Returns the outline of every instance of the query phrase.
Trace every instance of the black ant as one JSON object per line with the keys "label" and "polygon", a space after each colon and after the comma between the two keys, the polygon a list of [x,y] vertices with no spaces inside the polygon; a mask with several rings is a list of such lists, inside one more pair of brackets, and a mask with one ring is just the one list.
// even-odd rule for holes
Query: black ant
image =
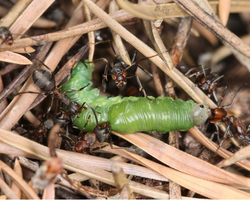
{"label": "black ant", "polygon": [[106,77],[110,74],[116,85],[119,89],[127,84],[127,79],[133,78],[135,77],[137,82],[139,86],[139,91],[142,91],[145,97],[147,97],[146,93],[139,78],[136,73],[136,71],[138,67],[144,71],[146,73],[152,78],[153,76],[152,74],[138,64],[139,61],[134,61],[136,60],[137,52],[135,52],[132,59],[132,63],[131,65],[127,65],[122,59],[120,56],[116,56],[115,61],[114,59],[113,67],[111,67],[111,66],[106,59],[102,59],[106,64],[103,76],[102,85],[104,85],[104,81],[106,80],[107,81],[109,79]]}
{"label": "black ant", "polygon": [[[212,70],[207,68],[205,69],[201,64],[200,66],[202,67],[202,71],[196,71],[198,70],[194,67],[189,70],[185,73],[185,77],[186,76],[189,78],[195,77],[196,79],[196,85],[208,95],[208,97],[214,96],[213,97],[217,104],[219,104],[219,101],[216,94],[215,89],[219,87],[221,84],[219,81],[222,79],[224,79],[224,81],[231,95],[231,90],[230,90],[227,82],[224,76],[224,75],[219,76],[217,73],[213,72],[210,71]],[[181,66],[180,68],[182,72],[183,71],[185,70],[186,66]],[[196,72],[192,74],[190,73],[194,71]]]}
{"label": "black ant", "polygon": [[79,136],[76,142],[72,139],[65,135],[64,136],[69,143],[72,143],[68,145],[71,146],[72,150],[76,152],[81,153],[88,151],[91,147],[95,145],[97,141],[101,143],[103,143],[106,139],[106,138],[109,134],[111,130],[109,124],[107,123],[102,123],[98,124],[98,120],[95,111],[94,114],[97,124],[94,128],[93,131],[95,133],[89,133],[83,134],[91,116],[89,116],[87,121],[83,127],[79,134]]}
{"label": "black ant", "polygon": [[228,119],[229,117],[230,125],[231,125],[230,128],[233,134],[237,136],[236,137],[244,141],[249,144],[250,144],[250,125],[246,128],[244,124],[239,120],[241,119],[239,119],[234,116],[229,116]]}
{"label": "black ant", "polygon": [[[106,58],[100,58],[93,61],[94,62],[102,61],[106,63],[105,66],[104,73],[102,79],[102,83],[101,87],[103,92],[107,91],[106,90],[106,86],[105,81],[108,81],[108,75],[110,75],[114,81],[117,88],[121,88],[126,85],[127,85],[127,79],[130,79],[135,77],[137,82],[139,86],[139,91],[142,91],[145,97],[147,97],[146,93],[139,78],[136,73],[136,71],[138,67],[146,73],[152,78],[153,76],[151,73],[138,64],[141,61],[145,59],[145,58],[136,61],[137,53],[137,51],[135,51],[131,63],[131,65],[126,64],[121,57],[122,56],[116,55],[112,66]],[[110,40],[105,40],[107,41],[100,41],[95,44],[108,43],[109,43],[112,48],[113,52],[115,52],[114,48]]]}
{"label": "black ant", "polygon": [[5,43],[11,46],[13,43],[13,37],[11,33],[7,27],[3,26],[1,26],[0,29],[0,34],[1,44]]}
{"label": "black ant", "polygon": [[224,109],[231,106],[236,96],[240,90],[245,84],[244,84],[237,90],[229,105],[223,106],[221,106],[217,108],[213,109],[210,109],[211,115],[208,119],[211,122],[209,123],[215,124],[216,130],[216,132],[212,134],[211,138],[213,138],[214,134],[217,134],[219,141],[219,129],[217,125],[217,124],[221,122],[225,122],[227,126],[227,127],[222,140],[221,141],[219,145],[219,147],[221,146],[225,138],[227,137],[229,130],[231,131],[232,135],[248,143],[250,143],[250,134],[248,133],[250,130],[250,126],[248,126],[248,128],[245,127],[238,118],[232,115],[228,116],[227,115],[227,111]]}
{"label": "black ant", "polygon": [[[70,115],[76,115],[80,114],[83,109],[88,109],[84,105],[87,103],[85,102],[81,105],[74,101],[71,101],[69,97],[65,94],[67,93],[74,92],[78,92],[82,90],[88,86],[88,85],[81,88],[77,90],[72,90],[64,92],[61,92],[61,88],[66,82],[69,78],[69,77],[63,80],[63,81],[58,88],[56,85],[56,83],[54,74],[44,69],[38,69],[33,72],[32,77],[34,84],[43,92],[35,92],[31,91],[18,93],[19,95],[22,94],[26,93],[39,94],[49,95],[52,97],[52,101],[47,111],[48,114],[52,106],[54,97],[60,100],[60,104],[61,102],[65,107],[66,105],[66,112]],[[49,69],[47,66],[45,67]]]}
{"label": "black ant", "polygon": [[[28,134],[32,137],[29,137],[29,138],[38,142],[41,143],[46,139],[48,135],[47,135],[48,133],[52,128],[55,124],[59,124],[62,129],[66,129],[66,135],[68,130],[67,129],[68,125],[70,122],[70,115],[64,111],[62,110],[55,114],[53,118],[49,117],[47,117],[48,115],[48,113],[44,114],[46,115],[43,115],[41,123],[36,127],[31,130],[33,131],[28,131],[21,134],[21,135],[25,135]],[[64,132],[65,134],[65,131],[63,131]]]}

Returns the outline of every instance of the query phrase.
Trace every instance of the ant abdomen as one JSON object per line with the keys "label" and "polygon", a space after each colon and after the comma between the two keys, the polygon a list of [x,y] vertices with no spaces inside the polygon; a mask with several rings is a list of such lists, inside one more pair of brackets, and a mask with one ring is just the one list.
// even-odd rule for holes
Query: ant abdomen
{"label": "ant abdomen", "polygon": [[55,88],[56,84],[55,79],[53,74],[46,70],[42,69],[38,69],[33,72],[33,74],[32,78],[34,83],[37,87],[43,91],[47,92],[51,91]]}

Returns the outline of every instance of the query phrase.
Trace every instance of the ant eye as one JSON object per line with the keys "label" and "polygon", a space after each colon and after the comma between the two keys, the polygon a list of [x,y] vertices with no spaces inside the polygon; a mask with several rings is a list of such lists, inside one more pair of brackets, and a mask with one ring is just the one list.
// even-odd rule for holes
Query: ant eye
{"label": "ant eye", "polygon": [[200,108],[204,108],[204,105],[200,105]]}

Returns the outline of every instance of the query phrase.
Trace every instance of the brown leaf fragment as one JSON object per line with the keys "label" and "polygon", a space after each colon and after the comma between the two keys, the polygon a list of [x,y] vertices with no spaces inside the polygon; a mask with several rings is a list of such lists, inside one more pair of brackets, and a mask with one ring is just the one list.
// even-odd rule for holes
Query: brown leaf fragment
{"label": "brown leaf fragment", "polygon": [[19,54],[11,52],[12,51],[3,51],[5,52],[0,52],[0,61],[11,63],[13,63],[23,65],[29,65],[33,63],[30,60],[23,56]]}

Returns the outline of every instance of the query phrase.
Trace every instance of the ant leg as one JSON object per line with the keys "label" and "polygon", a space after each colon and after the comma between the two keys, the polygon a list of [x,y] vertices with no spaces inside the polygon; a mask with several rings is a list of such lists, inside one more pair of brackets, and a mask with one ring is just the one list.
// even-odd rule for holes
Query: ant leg
{"label": "ant leg", "polygon": [[212,141],[216,133],[217,137],[217,140],[220,141],[219,132],[219,127],[215,124],[214,123],[216,130],[211,136],[210,139]]}
{"label": "ant leg", "polygon": [[135,62],[137,55],[137,51],[135,51],[133,55],[133,57],[131,61],[132,63],[136,63],[136,60]]}
{"label": "ant leg", "polygon": [[[153,75],[148,71],[138,64],[136,65],[147,74],[152,78],[153,78]],[[127,69],[126,68],[126,70],[127,70]]]}
{"label": "ant leg", "polygon": [[[216,94],[215,89],[214,91],[213,89],[212,94],[217,105],[219,105],[219,101]],[[209,99],[210,97],[210,95],[208,94]],[[221,99],[220,98],[220,100],[221,100]],[[221,101],[220,102],[221,104]]]}
{"label": "ant leg", "polygon": [[100,88],[104,93],[106,90],[107,85],[106,87],[106,81],[108,81],[108,77],[107,77],[109,69],[111,69],[111,67],[108,61],[106,60],[108,59],[103,58],[103,61],[106,63],[103,76],[102,79],[102,83]]}
{"label": "ant leg", "polygon": [[249,132],[250,130],[250,125],[248,125],[246,132]]}
{"label": "ant leg", "polygon": [[150,72],[145,69],[140,65],[138,63],[143,60],[135,61],[135,60],[137,56],[137,52],[136,50],[133,56],[132,61],[131,60],[132,64],[131,65],[125,68],[125,72],[126,71],[131,68],[131,67],[136,66],[140,68],[142,70],[152,78],[153,78],[153,76]]}
{"label": "ant leg", "polygon": [[88,84],[85,86],[84,86],[81,88],[77,90],[69,90],[64,92],[66,95],[66,93],[79,92],[84,89],[90,85],[90,83]]}
{"label": "ant leg", "polygon": [[100,88],[104,93],[106,90],[106,86],[105,81],[108,81],[108,77],[107,76],[109,75],[108,72],[111,67],[107,59],[105,58],[100,58],[95,60],[91,62],[88,63],[95,63],[100,61],[105,62],[105,66],[104,73],[102,79],[102,83]]}
{"label": "ant leg", "polygon": [[51,99],[51,101],[49,107],[48,106],[46,113],[42,116],[45,116],[50,112],[53,105],[54,100],[54,96],[52,94]]}
{"label": "ant leg", "polygon": [[[189,78],[193,78],[191,77],[195,76],[197,77],[197,73],[199,72],[197,72],[195,67],[193,68],[192,68],[185,73],[184,75]],[[192,71],[196,71],[196,72],[191,74],[191,72],[194,72]]]}
{"label": "ant leg", "polygon": [[81,106],[79,110],[83,110],[82,109],[86,110],[87,108],[88,107],[84,106],[86,103],[85,101]]}
{"label": "ant leg", "polygon": [[57,88],[60,89],[61,89],[66,82],[71,78],[71,74],[73,69],[71,69],[71,71],[59,84]]}
{"label": "ant leg", "polygon": [[36,60],[46,68],[53,74],[53,71],[44,63],[40,60],[33,56],[28,52],[27,51],[25,48],[26,53],[31,57],[31,58]]}
{"label": "ant leg", "polygon": [[149,99],[148,97],[145,90],[144,89],[138,76],[136,74],[135,76],[127,77],[128,79],[134,77],[136,77],[136,80],[139,86],[139,91],[142,91],[144,95],[144,97],[145,97],[149,100],[151,101],[150,97]]}
{"label": "ant leg", "polygon": [[230,125],[228,125],[222,139],[220,142],[216,151],[217,152],[222,145],[225,140],[227,137],[227,135],[229,131]]}
{"label": "ant leg", "polygon": [[[203,66],[204,65],[197,65],[202,68],[202,71],[197,71],[197,68],[195,67],[193,67],[185,73],[185,76],[189,78],[192,78],[194,75],[197,79],[200,75],[204,74],[205,78],[206,76],[206,70],[212,70],[208,68],[205,69]],[[192,72],[195,71],[197,72],[191,74],[191,72]]]}
{"label": "ant leg", "polygon": [[231,101],[228,105],[221,106],[218,108],[227,108],[231,107],[232,104],[236,96],[242,88],[244,86],[248,84],[245,83],[241,85],[235,93]]}
{"label": "ant leg", "polygon": [[113,143],[111,134],[109,134],[109,142],[111,149],[116,149],[113,147]]}
{"label": "ant leg", "polygon": [[213,95],[215,99],[217,99],[217,101],[218,101],[217,104],[219,106],[220,106],[224,99],[226,91],[227,86],[225,86],[225,88],[220,98],[220,100],[218,100],[217,97],[217,96],[213,90]]}
{"label": "ant leg", "polygon": [[91,115],[89,115],[87,120],[82,129],[80,132],[78,137],[82,137],[84,132],[85,132],[86,127],[89,122]]}
{"label": "ant leg", "polygon": [[[206,73],[206,69],[207,70],[210,70],[209,72],[210,74],[211,70],[211,69],[209,68],[207,68],[205,69],[203,65],[199,65],[202,69],[202,71],[205,77],[207,77]],[[201,73],[198,74],[201,75]]]}

